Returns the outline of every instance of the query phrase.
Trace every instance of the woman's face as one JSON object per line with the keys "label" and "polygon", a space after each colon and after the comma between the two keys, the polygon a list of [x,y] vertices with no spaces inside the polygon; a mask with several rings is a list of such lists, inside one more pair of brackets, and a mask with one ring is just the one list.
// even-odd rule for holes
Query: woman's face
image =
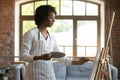
{"label": "woman's face", "polygon": [[51,12],[48,17],[44,22],[44,23],[46,27],[50,27],[54,24],[55,20],[55,16],[56,16],[54,12]]}

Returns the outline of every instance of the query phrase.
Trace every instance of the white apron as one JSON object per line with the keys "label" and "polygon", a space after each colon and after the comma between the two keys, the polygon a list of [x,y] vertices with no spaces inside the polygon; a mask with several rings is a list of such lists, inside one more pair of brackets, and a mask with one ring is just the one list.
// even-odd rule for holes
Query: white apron
{"label": "white apron", "polygon": [[[29,63],[26,68],[26,79],[24,80],[56,80],[53,68],[53,65],[51,60],[38,60],[30,62]],[[38,55],[45,54],[46,53],[45,49],[48,48],[52,48],[52,46],[45,46],[48,45],[52,45],[52,42],[49,41],[49,43],[45,42],[41,39],[38,38],[38,42],[37,40],[35,43],[36,48],[32,51],[34,52],[31,52],[31,55],[37,56]],[[41,37],[40,36],[38,33],[39,36],[37,37]]]}

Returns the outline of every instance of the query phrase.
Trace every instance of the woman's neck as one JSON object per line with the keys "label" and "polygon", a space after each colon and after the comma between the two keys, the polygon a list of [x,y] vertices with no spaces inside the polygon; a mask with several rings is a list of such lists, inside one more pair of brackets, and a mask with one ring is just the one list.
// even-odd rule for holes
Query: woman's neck
{"label": "woman's neck", "polygon": [[48,37],[48,34],[47,27],[43,26],[39,26],[38,28],[41,33],[45,39],[46,41]]}
{"label": "woman's neck", "polygon": [[42,32],[46,32],[47,31],[47,27],[46,27],[42,25],[38,27],[39,31]]}

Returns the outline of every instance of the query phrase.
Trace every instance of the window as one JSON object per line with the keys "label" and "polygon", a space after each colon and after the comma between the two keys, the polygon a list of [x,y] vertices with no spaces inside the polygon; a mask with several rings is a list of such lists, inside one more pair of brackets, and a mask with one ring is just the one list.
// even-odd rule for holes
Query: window
{"label": "window", "polygon": [[77,56],[83,56],[84,58],[84,56],[88,57],[92,57],[96,55],[97,49],[97,21],[95,20],[91,21],[93,20],[78,20],[77,23]]}
{"label": "window", "polygon": [[78,0],[43,0],[39,1],[32,1],[25,3],[20,4],[20,41],[20,43],[22,39],[22,35],[31,28],[36,26],[33,19],[35,10],[39,5],[49,4],[55,7],[57,12],[56,21],[52,28],[49,29],[49,30],[55,37],[59,45],[59,47],[60,51],[66,53],[67,56],[82,57],[95,57],[98,50],[100,50],[101,44],[100,46],[101,41],[101,37],[100,30],[101,30],[100,25],[100,21],[101,15],[100,13],[101,9],[99,4],[91,2]]}

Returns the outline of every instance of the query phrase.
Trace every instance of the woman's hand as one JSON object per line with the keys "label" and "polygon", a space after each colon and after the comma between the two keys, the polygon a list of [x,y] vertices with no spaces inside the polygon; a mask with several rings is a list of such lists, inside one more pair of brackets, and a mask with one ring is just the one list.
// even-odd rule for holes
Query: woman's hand
{"label": "woman's hand", "polygon": [[79,57],[79,60],[72,61],[72,64],[75,65],[79,65],[83,64],[88,61],[91,61],[89,59],[85,57],[81,57],[80,59]]}
{"label": "woman's hand", "polygon": [[51,59],[51,55],[49,54],[43,54],[39,56],[34,56],[34,60],[50,60]]}
{"label": "woman's hand", "polygon": [[51,55],[49,54],[42,54],[41,57],[43,60],[50,60],[51,59]]}

